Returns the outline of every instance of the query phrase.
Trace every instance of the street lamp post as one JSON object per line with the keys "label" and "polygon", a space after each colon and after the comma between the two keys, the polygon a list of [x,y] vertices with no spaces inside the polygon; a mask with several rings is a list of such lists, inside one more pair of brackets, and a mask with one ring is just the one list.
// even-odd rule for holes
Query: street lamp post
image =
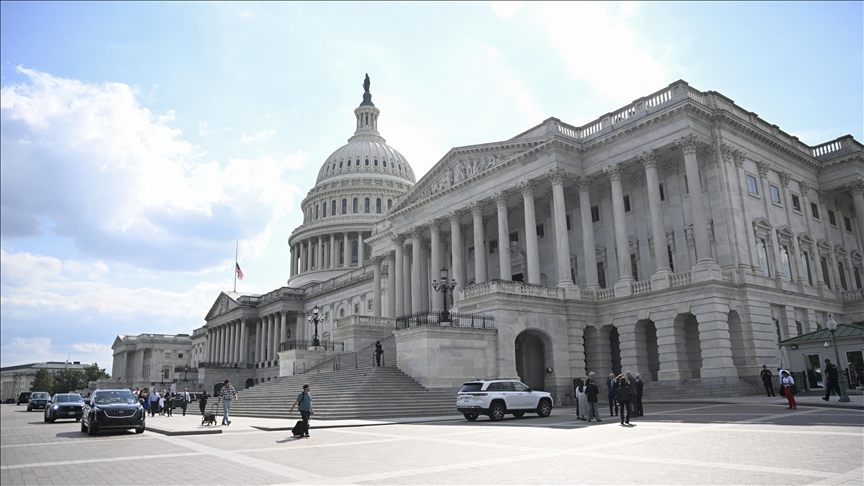
{"label": "street lamp post", "polygon": [[440,322],[450,322],[451,319],[447,303],[447,291],[453,291],[457,284],[456,280],[452,278],[448,284],[448,271],[447,267],[441,267],[440,274],[441,281],[433,279],[432,284],[435,291],[443,292],[443,305],[444,309],[441,315]]}
{"label": "street lamp post", "polygon": [[320,347],[320,342],[318,333],[319,313],[319,309],[317,305],[315,305],[312,311],[312,314],[308,317],[308,321],[312,324],[314,324],[314,332],[312,342],[312,347]]}
{"label": "street lamp post", "polygon": [[851,402],[847,394],[847,384],[844,371],[842,367],[842,363],[839,356],[839,351],[837,346],[835,332],[837,327],[837,323],[833,318],[833,316],[829,314],[829,318],[826,325],[830,331],[835,351],[835,357],[837,361],[837,365],[839,377],[840,393],[840,402]]}
{"label": "street lamp post", "polygon": [[188,381],[187,380],[188,369],[188,365],[187,365],[185,366],[184,367],[184,382]]}

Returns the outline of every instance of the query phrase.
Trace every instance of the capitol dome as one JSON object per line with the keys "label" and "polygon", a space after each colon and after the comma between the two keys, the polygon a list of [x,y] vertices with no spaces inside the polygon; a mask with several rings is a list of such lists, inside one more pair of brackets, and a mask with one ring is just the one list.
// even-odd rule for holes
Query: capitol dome
{"label": "capitol dome", "polygon": [[345,145],[335,150],[326,160],[319,171],[315,185],[300,204],[303,215],[303,224],[294,230],[288,240],[291,253],[291,262],[289,286],[301,287],[310,283],[323,282],[363,267],[368,263],[371,249],[364,241],[371,233],[376,223],[382,220],[395,204],[415,183],[414,172],[403,155],[388,145],[378,131],[379,109],[372,104],[368,75],[364,87],[363,101],[354,111],[356,125],[354,134]]}

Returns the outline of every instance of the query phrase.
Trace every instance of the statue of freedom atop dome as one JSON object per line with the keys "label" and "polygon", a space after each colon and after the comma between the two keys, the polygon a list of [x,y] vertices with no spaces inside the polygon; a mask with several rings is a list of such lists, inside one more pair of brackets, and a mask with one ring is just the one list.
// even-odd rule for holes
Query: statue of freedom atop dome
{"label": "statue of freedom atop dome", "polygon": [[367,94],[369,92],[370,84],[370,79],[368,75],[368,73],[366,73],[364,82],[363,84],[364,90]]}

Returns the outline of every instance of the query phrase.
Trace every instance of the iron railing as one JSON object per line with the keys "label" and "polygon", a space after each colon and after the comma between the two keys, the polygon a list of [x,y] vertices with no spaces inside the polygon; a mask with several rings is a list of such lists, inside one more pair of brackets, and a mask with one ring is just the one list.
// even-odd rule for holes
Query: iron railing
{"label": "iron railing", "polygon": [[494,317],[482,314],[474,314],[450,312],[446,311],[426,311],[400,317],[396,317],[396,329],[405,329],[423,326],[441,326],[441,325],[482,329],[494,329]]}
{"label": "iron railing", "polygon": [[[290,341],[282,342],[280,345],[280,351],[286,351],[298,349],[304,350],[313,346],[313,340],[292,340]],[[330,351],[334,351],[339,350],[344,351],[344,342],[338,341],[340,342],[320,340],[318,345],[325,350]]]}

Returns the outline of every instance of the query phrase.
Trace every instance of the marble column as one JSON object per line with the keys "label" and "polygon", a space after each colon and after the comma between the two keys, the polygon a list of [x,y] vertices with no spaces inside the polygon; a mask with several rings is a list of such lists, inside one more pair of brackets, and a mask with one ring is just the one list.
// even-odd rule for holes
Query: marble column
{"label": "marble column", "polygon": [[589,191],[591,182],[589,178],[583,176],[576,180],[576,184],[579,192],[580,210],[580,215],[583,245],[583,264],[585,269],[586,279],[586,288],[595,291],[599,288],[599,281],[597,267],[595,242],[592,217],[591,212],[591,204]]}
{"label": "marble column", "polygon": [[650,214],[651,218],[651,227],[654,244],[654,256],[656,264],[656,268],[655,273],[671,273],[671,269],[668,254],[668,248],[666,242],[666,235],[662,204],[659,189],[659,179],[657,171],[657,160],[654,151],[647,151],[639,154],[638,159],[645,169]]}
{"label": "marble column", "polygon": [[382,258],[378,256],[372,257],[373,275],[373,317],[381,317],[381,266]]}
{"label": "marble column", "polygon": [[430,304],[430,293],[431,279],[429,275],[429,260],[430,251],[428,242],[424,239],[421,239],[421,261],[420,272],[421,294],[421,307],[420,311],[428,311]]}
{"label": "marble column", "polygon": [[343,256],[344,262],[343,267],[347,268],[351,266],[351,252],[349,236],[346,231],[343,235],[343,241],[344,245],[343,252]]}
{"label": "marble column", "polygon": [[[611,187],[613,211],[615,243],[617,248],[618,282],[628,282],[626,291],[629,290],[629,282],[633,281],[629,247],[629,239],[627,235],[626,220],[621,179],[621,167],[617,164],[612,164],[603,169],[611,181]],[[616,296],[618,295],[619,285],[615,285]]]}
{"label": "marble column", "polygon": [[422,290],[423,288],[422,284],[421,257],[422,253],[421,244],[422,229],[418,227],[411,228],[412,242],[412,258],[411,281],[412,294],[411,303],[412,312],[418,312],[423,310],[422,300],[423,300]]}
{"label": "marble column", "polygon": [[413,285],[412,278],[412,251],[415,250],[411,247],[407,247],[403,249],[403,281],[405,286],[404,299],[405,314],[411,314],[417,311],[416,309],[412,308],[412,289]]}
{"label": "marble column", "polygon": [[[288,330],[287,315],[288,313],[284,311],[279,312],[280,320],[279,345],[280,348],[282,343],[287,341],[287,328]],[[277,348],[277,353],[279,350]]]}
{"label": "marble column", "polygon": [[693,229],[695,238],[697,265],[714,264],[711,257],[707,222],[705,216],[704,205],[702,196],[701,183],[696,153],[698,145],[698,138],[692,134],[677,140],[678,148],[683,152],[687,181],[690,192],[691,213],[693,222]]}
{"label": "marble column", "polygon": [[239,363],[239,322],[234,320],[231,324],[231,356],[230,363]]}
{"label": "marble column", "polygon": [[358,267],[364,267],[365,257],[364,253],[365,247],[364,249],[364,244],[363,231],[357,233],[358,241]]}
{"label": "marble column", "polygon": [[562,169],[556,168],[547,173],[552,182],[553,202],[553,224],[555,232],[556,262],[556,268],[558,276],[558,286],[568,287],[573,285],[570,268],[570,258],[569,239],[566,224],[566,212],[563,188],[565,173]]}
{"label": "marble column", "polygon": [[289,278],[292,277],[296,274],[295,271],[295,260],[294,262],[295,254],[295,247],[292,245],[290,248],[290,255],[289,274]]}
{"label": "marble column", "polygon": [[519,187],[523,197],[527,260],[526,262],[528,283],[535,284],[540,284],[539,255],[536,226],[536,216],[534,200],[534,193],[535,185],[532,181],[529,180],[520,182]]}
{"label": "marble column", "polygon": [[472,214],[473,220],[474,252],[475,268],[475,283],[481,283],[487,281],[487,269],[485,247],[485,235],[482,214],[482,203],[478,202],[474,202],[468,206]]}
{"label": "marble column", "polygon": [[300,243],[300,271],[297,273],[303,273],[307,271],[307,263],[308,259],[307,250],[307,243],[308,242],[304,241]]}
{"label": "marble column", "polygon": [[860,179],[857,179],[847,185],[847,189],[851,192],[853,200],[857,230],[859,240],[857,244],[859,248],[864,248],[864,235],[864,180]]}
{"label": "marble column", "polygon": [[509,246],[509,224],[507,208],[507,196],[505,192],[500,191],[493,194],[493,199],[496,203],[497,211],[498,234],[499,246],[499,278],[502,280],[512,280],[512,270]]}
{"label": "marble column", "polygon": [[405,316],[404,295],[405,284],[404,279],[404,271],[403,267],[404,263],[404,236],[397,235],[391,238],[395,246],[394,265],[392,271],[389,272],[389,277],[391,281],[395,281],[395,285],[393,285],[394,307],[395,317]]}
{"label": "marble column", "polygon": [[331,233],[330,238],[330,257],[329,268],[334,269],[338,267],[338,259],[337,250],[338,244],[335,235]]}
{"label": "marble column", "polygon": [[460,222],[460,214],[455,211],[451,211],[448,215],[450,222],[451,232],[452,270],[452,278],[456,280],[457,286],[452,293],[453,300],[452,305],[455,305],[458,300],[458,292],[467,284],[464,280],[463,254],[462,237]]}
{"label": "marble column", "polygon": [[278,349],[278,322],[277,315],[271,315],[271,334],[270,353],[268,353],[268,356],[271,361],[275,360],[277,357],[276,353]]}
{"label": "marble column", "polygon": [[259,368],[263,364],[264,360],[264,339],[266,318],[263,316],[259,318],[258,326],[257,341],[257,355],[256,360],[259,364]]}
{"label": "marble column", "polygon": [[[429,223],[430,235],[431,259],[431,266],[432,278],[436,279],[440,279],[440,270],[442,267],[440,241],[440,224],[436,219]],[[441,310],[444,308],[442,292],[432,291],[432,310]]]}
{"label": "marble column", "polygon": [[247,343],[248,335],[248,331],[246,325],[247,318],[242,318],[240,326],[240,347],[239,362],[241,365],[245,365],[247,361],[247,353],[248,341]]}
{"label": "marble column", "polygon": [[387,279],[388,291],[387,296],[388,310],[387,317],[392,318],[397,317],[396,308],[396,274],[396,261],[393,252],[389,251],[387,253],[388,274]]}

